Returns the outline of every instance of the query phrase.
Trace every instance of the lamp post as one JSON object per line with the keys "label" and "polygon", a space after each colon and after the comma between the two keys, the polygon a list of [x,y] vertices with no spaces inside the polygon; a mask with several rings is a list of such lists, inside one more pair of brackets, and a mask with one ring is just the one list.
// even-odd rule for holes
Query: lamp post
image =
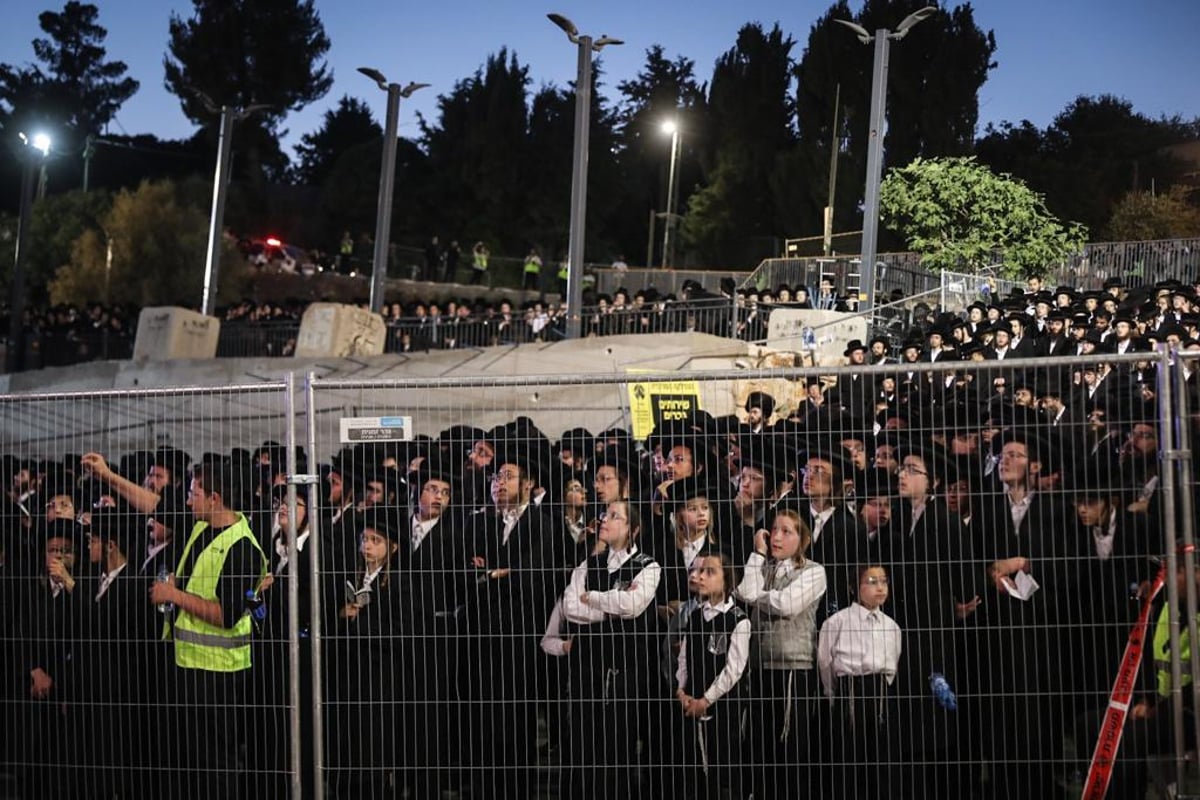
{"label": "lamp post", "polygon": [[884,127],[886,119],[886,91],[890,42],[902,40],[911,28],[937,11],[937,6],[927,6],[910,14],[892,31],[881,27],[872,34],[856,23],[846,20],[833,20],[852,30],[863,45],[874,41],[873,71],[870,112],[867,169],[864,196],[864,210],[860,286],[865,283],[865,295],[857,310],[869,310],[873,307],[875,294],[875,280],[874,273],[877,244],[879,213],[879,194],[882,168]]}
{"label": "lamp post", "polygon": [[379,70],[367,67],[359,67],[358,71],[375,82],[388,96],[381,172],[378,198],[370,296],[370,310],[374,313],[380,313],[384,302],[385,284],[389,246],[398,128],[399,101],[429,84],[411,82],[405,86],[387,80]]}
{"label": "lamp post", "polygon": [[579,338],[581,330],[581,317],[584,244],[586,216],[586,194],[591,95],[592,55],[608,45],[621,45],[624,41],[603,35],[594,41],[590,36],[581,35],[573,22],[560,14],[552,13],[546,16],[565,33],[571,42],[578,45],[577,73],[575,91],[575,124],[569,240],[568,247],[567,327],[566,338]]}
{"label": "lamp post", "polygon": [[661,129],[663,133],[671,135],[671,152],[668,181],[668,191],[664,229],[662,263],[664,269],[672,267],[674,263],[674,251],[677,196],[677,167],[680,145],[680,128],[676,121],[670,120],[663,123]]}
{"label": "lamp post", "polygon": [[[231,161],[231,142],[234,122],[243,120],[255,111],[269,107],[261,103],[242,108],[222,107],[217,162],[214,179],[213,203],[211,212],[204,279],[201,313],[208,316],[214,311],[220,260],[223,230],[223,223]],[[215,107],[207,97],[201,97],[209,111],[215,111]]]}
{"label": "lamp post", "polygon": [[[23,340],[24,288],[24,266],[27,259],[26,241],[32,209],[35,178],[35,172],[41,168],[50,151],[51,141],[49,135],[40,132],[33,135],[32,140],[23,133],[18,134],[25,145],[19,209],[19,215],[13,271],[10,289],[10,327],[8,347],[6,354],[6,371],[11,374],[22,369],[24,344]],[[40,158],[35,158],[34,151],[40,152]]]}

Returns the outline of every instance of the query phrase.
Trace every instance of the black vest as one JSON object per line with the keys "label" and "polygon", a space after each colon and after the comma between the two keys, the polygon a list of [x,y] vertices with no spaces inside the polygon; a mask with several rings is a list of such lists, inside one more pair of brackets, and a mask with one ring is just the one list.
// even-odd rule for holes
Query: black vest
{"label": "black vest", "polygon": [[[701,605],[694,605],[683,620],[680,630],[681,637],[686,644],[688,695],[700,698],[724,668],[734,629],[741,621],[749,619],[746,613],[736,606],[714,616],[712,620],[705,620]],[[724,697],[735,697],[738,693],[739,682]]]}

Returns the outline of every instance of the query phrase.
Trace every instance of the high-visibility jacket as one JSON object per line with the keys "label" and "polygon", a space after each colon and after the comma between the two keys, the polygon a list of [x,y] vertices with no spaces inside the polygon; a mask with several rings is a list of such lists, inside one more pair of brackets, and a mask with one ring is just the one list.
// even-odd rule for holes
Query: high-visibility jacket
{"label": "high-visibility jacket", "polygon": [[[1157,693],[1164,698],[1170,695],[1172,687],[1170,644],[1170,622],[1169,605],[1164,603],[1155,626],[1152,647],[1153,657],[1157,671],[1156,676]],[[1193,680],[1190,671],[1190,643],[1188,630],[1186,624],[1181,626],[1180,637],[1180,660],[1182,667],[1182,688],[1189,686]]]}
{"label": "high-visibility jacket", "polygon": [[565,261],[560,264],[557,275],[558,279],[565,281],[569,279],[569,267],[568,262]]}
{"label": "high-visibility jacket", "polygon": [[537,274],[540,272],[541,264],[542,263],[539,257],[535,256],[532,256],[527,258],[524,264],[524,273]]}
{"label": "high-visibility jacket", "polygon": [[[248,609],[228,628],[213,625],[179,608],[173,626],[165,626],[164,634],[174,639],[175,660],[178,667],[216,672],[234,672],[249,669],[251,665],[252,620]],[[196,558],[186,579],[184,591],[210,601],[217,600],[216,592],[228,551],[241,540],[248,539],[259,555],[260,563],[259,582],[265,577],[267,561],[243,514],[238,514],[238,521],[216,536]],[[195,542],[208,527],[208,522],[198,522],[193,529],[179,561],[176,574],[182,569]]]}
{"label": "high-visibility jacket", "polygon": [[473,265],[474,269],[482,272],[487,270],[488,266],[488,255],[487,251],[476,251],[473,255]]}

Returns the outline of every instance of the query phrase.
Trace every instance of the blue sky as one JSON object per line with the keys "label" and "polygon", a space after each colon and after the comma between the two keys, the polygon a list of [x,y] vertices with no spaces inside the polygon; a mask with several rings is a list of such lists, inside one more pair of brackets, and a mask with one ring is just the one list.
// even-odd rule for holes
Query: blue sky
{"label": "blue sky", "polygon": [[[452,0],[436,3],[317,0],[317,7],[333,45],[327,57],[336,79],[330,94],[286,120],[290,143],[319,126],[322,114],[345,93],[367,100],[379,120],[386,102],[383,93],[354,70],[359,66],[376,66],[393,81],[431,83],[401,107],[401,136],[417,135],[416,110],[433,118],[437,96],[477,69],[488,55],[507,45],[529,69],[534,88],[550,82],[564,87],[575,75],[575,49],[544,16],[552,10],[568,16],[587,34],[621,37],[627,44],[604,50],[605,90],[615,96],[615,84],[639,71],[649,45],[661,43],[669,57],[682,54],[695,60],[698,78],[708,79],[714,59],[733,45],[737,30],[745,22],[777,23],[796,40],[795,57],[800,57],[812,22],[829,6],[828,0],[691,0],[611,0],[601,3],[578,0],[547,0],[545,5],[522,0]],[[978,25],[996,33],[998,66],[980,92],[980,123],[1028,119],[1043,127],[1076,95],[1106,92],[1124,96],[1142,113],[1200,116],[1200,49],[1194,42],[1200,27],[1200,0],[979,0],[974,5]],[[124,60],[142,88],[120,111],[112,132],[152,133],[169,139],[193,133],[175,98],[164,89],[162,65],[170,13],[191,14],[192,3],[175,0],[97,0],[110,58]],[[37,14],[58,4],[26,2],[9,7],[0,36],[0,63],[23,64],[34,60],[30,40],[40,35]]]}

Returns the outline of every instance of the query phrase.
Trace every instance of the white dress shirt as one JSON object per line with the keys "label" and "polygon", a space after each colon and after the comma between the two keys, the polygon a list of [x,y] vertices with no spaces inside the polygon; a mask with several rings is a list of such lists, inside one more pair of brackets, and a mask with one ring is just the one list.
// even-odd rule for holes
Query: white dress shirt
{"label": "white dress shirt", "polygon": [[[780,589],[769,588],[766,573],[771,570],[770,586],[779,585],[791,573],[800,569],[791,559],[768,563],[763,555],[756,552],[749,555],[742,580],[736,591],[736,596],[749,604],[764,608],[777,615],[789,617],[798,614],[817,602],[826,590],[826,577],[824,568],[804,570],[799,577]],[[821,566],[813,562],[809,562],[810,566]]]}
{"label": "white dress shirt", "polygon": [[111,584],[120,574],[124,569],[127,563],[122,563],[112,570],[103,574],[100,585],[94,599],[98,603],[104,595]]}
{"label": "white dress shirt", "polygon": [[[751,620],[745,616],[735,627],[731,635],[724,666],[721,672],[703,692],[703,698],[711,704],[715,702],[731,690],[743,674],[748,660],[751,631]],[[692,610],[691,613],[701,613],[706,622],[711,621],[719,614],[728,612],[734,605],[731,597],[716,606],[705,600],[702,605]],[[688,640],[684,637],[677,659],[676,679],[679,687],[686,690],[688,677],[686,645]]]}
{"label": "white dress shirt", "polygon": [[848,607],[829,617],[823,625],[819,635],[817,655],[818,668],[826,696],[834,697],[837,677],[883,674],[889,685],[895,681],[902,647],[900,626],[881,610],[869,610],[855,601]]}
{"label": "white dress shirt", "polygon": [[[633,619],[643,613],[653,600],[661,577],[661,566],[655,562],[644,567],[626,587],[604,591],[587,591],[586,586],[588,562],[585,558],[574,570],[562,600],[562,609],[568,621],[580,624],[586,624],[603,621],[608,615],[624,619]],[[607,571],[610,575],[620,569],[625,562],[639,551],[635,545],[626,550],[608,549],[607,554]],[[581,596],[586,592],[588,599],[587,603],[582,602]]]}

